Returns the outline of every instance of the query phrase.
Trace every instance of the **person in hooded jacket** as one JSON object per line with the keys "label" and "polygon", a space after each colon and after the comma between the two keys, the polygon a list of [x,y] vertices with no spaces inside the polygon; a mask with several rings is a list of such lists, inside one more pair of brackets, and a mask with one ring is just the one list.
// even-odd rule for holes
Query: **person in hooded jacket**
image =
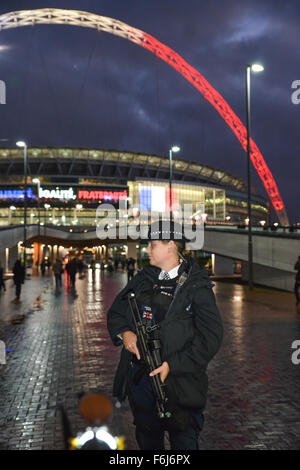
{"label": "person in hooded jacket", "polygon": [[[204,423],[203,411],[206,403],[208,384],[206,370],[209,363],[220,348],[223,336],[223,325],[212,288],[214,284],[210,281],[207,270],[190,257],[184,257],[183,250],[182,227],[171,221],[169,232],[163,229],[162,221],[151,224],[149,232],[147,252],[151,263],[140,271],[136,275],[117,296],[107,314],[107,326],[112,340],[115,346],[123,345],[120,360],[114,380],[113,395],[121,402],[128,398],[136,427],[136,440],[141,450],[164,450],[164,433],[168,431],[172,450],[199,450],[198,437]],[[155,399],[150,379],[140,356],[134,324],[126,295],[134,290],[142,317],[152,318],[160,327],[158,331],[161,343],[162,365],[149,375],[160,375],[168,400],[168,409],[171,413],[171,418],[162,419],[158,417]],[[187,276],[185,282],[181,281],[185,272]]]}
{"label": "person in hooded jacket", "polygon": [[3,267],[1,265],[1,261],[0,264],[0,294],[2,290],[2,287],[4,291],[6,291],[5,282],[4,283],[3,272]]}
{"label": "person in hooded jacket", "polygon": [[15,263],[14,265],[13,272],[13,277],[14,283],[16,287],[16,298],[12,301],[15,303],[19,303],[20,301],[21,289],[21,285],[24,283],[25,279],[25,268],[23,263],[18,259]]}

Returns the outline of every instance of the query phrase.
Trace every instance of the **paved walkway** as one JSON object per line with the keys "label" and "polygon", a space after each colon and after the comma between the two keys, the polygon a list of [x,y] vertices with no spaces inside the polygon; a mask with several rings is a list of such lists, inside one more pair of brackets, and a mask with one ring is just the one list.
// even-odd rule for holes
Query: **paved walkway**
{"label": "paved walkway", "polygon": [[[34,277],[25,283],[22,294],[22,303],[18,305],[10,303],[15,294],[7,281],[8,289],[0,298],[0,333],[6,335],[7,363],[0,367],[0,449],[64,449],[59,405],[63,405],[67,412],[74,432],[82,431],[87,426],[78,411],[78,395],[83,392],[103,392],[111,398],[112,382],[120,351],[112,345],[106,329],[106,313],[114,297],[126,283],[126,274],[121,272],[110,274],[97,270],[94,279],[90,270],[85,280],[77,280],[77,298],[70,294],[64,284],[62,292],[56,294],[51,277],[40,278]],[[205,414],[206,422],[200,437],[200,449],[300,449],[300,367],[291,363],[291,345],[294,340],[300,340],[300,317],[295,310],[293,294],[258,287],[251,294],[245,286],[216,281],[214,289],[225,327],[224,343],[209,367],[210,390]],[[112,433],[126,435],[126,449],[136,449],[131,413],[127,401],[120,409],[116,408],[108,423]],[[16,317],[23,321],[13,323]]]}

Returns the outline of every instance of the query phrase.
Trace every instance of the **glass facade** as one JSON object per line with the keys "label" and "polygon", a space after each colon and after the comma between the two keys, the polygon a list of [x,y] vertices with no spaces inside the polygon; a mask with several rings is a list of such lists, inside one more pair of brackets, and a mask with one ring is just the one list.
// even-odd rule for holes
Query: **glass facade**
{"label": "glass facade", "polygon": [[203,213],[207,215],[207,220],[212,220],[225,221],[226,214],[225,197],[226,197],[225,190],[206,186],[186,183],[172,182],[172,192],[170,196],[169,182],[165,181],[142,180],[128,182],[129,192],[130,196],[129,201],[129,206],[132,211],[140,211],[141,215],[147,216],[150,211],[154,213],[161,213],[168,212],[170,207],[170,201],[175,216],[179,209],[184,210],[184,205],[191,205],[194,214],[197,210],[198,206],[201,206]]}
{"label": "glass facade", "polygon": [[[48,182],[41,182],[40,195],[40,210],[38,206],[37,185],[29,184],[27,194],[27,224],[36,224],[40,221],[41,225],[90,226],[95,226],[97,222],[97,207],[103,203],[111,203],[116,209],[120,207],[119,203],[122,198],[126,201],[129,219],[142,215],[147,221],[151,211],[154,216],[169,212],[171,202],[175,218],[180,215],[180,209],[184,210],[184,205],[189,204],[194,215],[200,205],[205,221],[210,222],[244,223],[247,218],[247,196],[243,193],[236,193],[212,186],[174,181],[172,185],[172,193],[170,198],[169,182],[164,180],[141,179],[127,182],[127,186],[114,184],[96,184],[95,180],[84,179],[81,184],[70,185],[66,184],[55,185]],[[19,225],[24,223],[24,185],[17,184],[0,184],[0,226],[13,225]],[[267,202],[261,197],[253,196],[252,205],[253,224],[258,224],[264,219],[268,224],[269,211]],[[121,209],[125,209],[124,202]]]}

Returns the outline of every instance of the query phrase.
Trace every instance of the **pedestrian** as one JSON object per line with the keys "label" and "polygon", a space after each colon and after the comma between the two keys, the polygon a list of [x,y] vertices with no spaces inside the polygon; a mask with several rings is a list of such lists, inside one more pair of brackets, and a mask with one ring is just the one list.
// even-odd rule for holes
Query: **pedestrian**
{"label": "pedestrian", "polygon": [[79,274],[79,279],[82,279],[83,277],[83,273],[84,265],[82,260],[80,259],[78,260],[77,261],[77,267]]}
{"label": "pedestrian", "polygon": [[1,261],[0,264],[0,294],[2,291],[2,287],[5,292],[6,290],[6,288],[3,276],[3,267],[1,265]]}
{"label": "pedestrian", "polygon": [[[168,431],[172,450],[198,450],[198,437],[204,423],[203,411],[205,407],[208,384],[206,370],[209,363],[220,348],[223,335],[223,325],[212,288],[214,284],[210,281],[207,270],[184,252],[184,238],[177,240],[182,234],[182,228],[180,224],[171,221],[169,230],[162,230],[162,221],[156,221],[149,227],[147,252],[151,263],[141,270],[137,274],[117,296],[108,312],[107,325],[111,338],[115,346],[124,345],[114,381],[113,394],[121,403],[128,396],[136,428],[136,440],[141,450],[164,450],[164,432]],[[168,399],[168,408],[172,416],[162,421],[158,416],[150,378],[141,360],[134,323],[130,311],[126,294],[134,290],[142,318],[150,318],[159,324],[158,334],[161,344],[162,365],[150,374],[159,375]]]}
{"label": "pedestrian", "polygon": [[66,259],[65,260],[65,266],[64,268],[67,281],[68,286],[70,282],[69,273],[69,266],[70,262],[68,258]]}
{"label": "pedestrian", "polygon": [[75,290],[76,274],[78,270],[78,266],[77,259],[74,257],[68,264],[68,272],[70,281],[71,289],[74,290]]}
{"label": "pedestrian", "polygon": [[13,277],[14,283],[16,287],[16,298],[12,301],[15,303],[20,303],[21,285],[24,283],[25,279],[25,270],[24,266],[21,262],[20,260],[16,260],[13,270]]}
{"label": "pedestrian", "polygon": [[296,305],[300,314],[300,256],[299,254],[298,260],[295,265],[294,268],[297,272],[296,274],[294,290],[296,298]]}
{"label": "pedestrian", "polygon": [[63,270],[62,261],[58,258],[56,258],[56,260],[53,264],[52,268],[54,273],[55,278],[56,288],[57,289],[62,286],[62,276]]}
{"label": "pedestrian", "polygon": [[43,278],[45,274],[46,265],[46,263],[45,259],[43,259],[41,265],[41,271]]}
{"label": "pedestrian", "polygon": [[135,270],[135,264],[136,260],[134,258],[130,257],[127,261],[127,268],[128,282],[133,278]]}
{"label": "pedestrian", "polygon": [[114,267],[113,265],[112,260],[110,257],[108,260],[107,266],[108,272],[112,273],[114,271]]}

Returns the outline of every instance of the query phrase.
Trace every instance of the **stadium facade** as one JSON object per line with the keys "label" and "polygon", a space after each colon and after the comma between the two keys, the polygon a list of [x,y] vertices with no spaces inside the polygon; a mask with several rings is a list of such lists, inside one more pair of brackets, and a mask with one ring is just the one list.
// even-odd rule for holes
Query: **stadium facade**
{"label": "stadium facade", "polygon": [[[27,203],[27,224],[34,224],[64,226],[93,226],[96,222],[96,210],[100,203],[111,203],[117,208],[121,199],[127,200],[128,218],[141,214],[145,215],[151,211],[163,212],[169,210],[169,159],[161,156],[111,150],[63,148],[27,148],[27,165],[28,183],[26,195]],[[173,163],[172,206],[175,212],[178,204],[182,208],[184,204],[203,205],[206,223],[220,223],[245,224],[247,217],[247,187],[243,180],[225,171],[194,162],[175,158]],[[24,150],[19,148],[2,149],[0,155],[0,226],[24,224]],[[254,224],[269,223],[269,204],[266,198],[257,194],[252,187],[252,215]],[[39,178],[39,192],[37,183],[32,181]]]}

